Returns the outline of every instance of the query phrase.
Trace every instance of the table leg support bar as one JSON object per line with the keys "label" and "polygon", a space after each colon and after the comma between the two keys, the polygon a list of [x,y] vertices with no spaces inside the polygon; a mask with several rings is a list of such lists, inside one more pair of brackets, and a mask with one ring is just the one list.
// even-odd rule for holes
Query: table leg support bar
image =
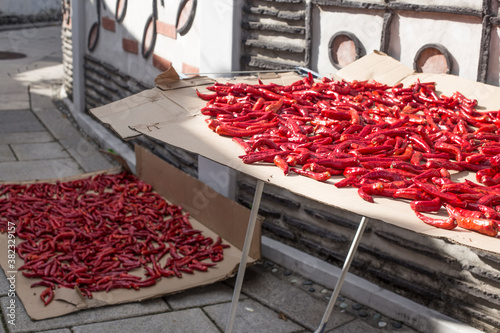
{"label": "table leg support bar", "polygon": [[264,185],[264,181],[257,180],[256,188],[255,192],[248,225],[239,266],[231,304],[231,310],[226,325],[225,333],[229,333],[232,332],[235,317],[243,281],[251,243],[256,223]]}
{"label": "table leg support bar", "polygon": [[341,289],[343,282],[348,271],[358,246],[366,225],[366,217],[363,216],[357,230],[348,253],[338,280],[337,281],[334,290],[324,314],[320,324],[318,328],[314,333],[324,333],[325,328]]}

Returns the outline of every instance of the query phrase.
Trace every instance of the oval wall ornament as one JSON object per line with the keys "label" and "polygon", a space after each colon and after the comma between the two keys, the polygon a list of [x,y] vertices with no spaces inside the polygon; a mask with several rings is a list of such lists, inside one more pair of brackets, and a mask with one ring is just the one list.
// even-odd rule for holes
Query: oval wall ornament
{"label": "oval wall ornament", "polygon": [[150,15],[147,20],[144,29],[142,43],[142,56],[145,58],[149,57],[149,56],[154,49],[156,40],[156,20],[154,15]]}
{"label": "oval wall ornament", "polygon": [[365,54],[364,48],[358,38],[354,34],[345,31],[341,31],[336,33],[331,37],[328,45],[329,51],[329,55],[330,61],[335,68],[340,69],[349,64],[353,62],[361,57]]}
{"label": "oval wall ornament", "polygon": [[194,20],[195,14],[196,12],[197,0],[182,0],[178,8],[176,19],[176,31],[181,35],[185,35],[189,30]]}
{"label": "oval wall ornament", "polygon": [[127,0],[117,0],[115,14],[115,18],[118,23],[121,23],[123,20],[126,14],[127,4]]}
{"label": "oval wall ornament", "polygon": [[420,73],[447,74],[451,73],[452,67],[452,57],[448,50],[443,46],[439,44],[426,44],[419,49],[416,54],[414,60],[414,70]]}
{"label": "oval wall ornament", "polygon": [[95,22],[91,27],[89,31],[87,45],[90,52],[94,51],[95,47],[97,46],[97,44],[99,37],[99,30],[100,24],[97,22]]}

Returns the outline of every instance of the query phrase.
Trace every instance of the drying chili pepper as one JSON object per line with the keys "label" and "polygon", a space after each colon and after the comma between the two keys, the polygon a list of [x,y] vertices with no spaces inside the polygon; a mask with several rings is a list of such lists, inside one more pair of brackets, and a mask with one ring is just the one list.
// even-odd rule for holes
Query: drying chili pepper
{"label": "drying chili pepper", "polygon": [[410,203],[411,208],[416,212],[438,212],[441,207],[441,199],[438,197],[433,198],[435,199],[429,200],[415,200]]}
{"label": "drying chili pepper", "polygon": [[459,214],[451,205],[447,205],[446,207],[450,215],[456,219],[458,226],[465,229],[474,231],[490,236],[497,236],[498,232],[498,221],[490,219],[484,219],[472,217],[466,217]]}
{"label": "drying chili pepper", "polygon": [[[339,81],[327,78],[317,83],[310,76],[287,85],[269,84],[226,84],[216,83],[208,89],[225,97],[207,103],[207,116],[213,118],[207,122],[210,129],[222,135],[233,135],[234,140],[244,149],[246,155],[240,156],[244,163],[273,163],[283,170],[287,170],[322,181],[327,177],[317,177],[320,173],[342,174],[347,178],[333,183],[337,187],[357,187],[359,195],[371,202],[373,194],[412,200],[411,208],[422,211],[435,211],[442,202],[459,208],[484,206],[483,210],[491,217],[496,205],[500,205],[500,196],[491,193],[493,187],[500,186],[500,176],[496,176],[500,170],[500,136],[497,130],[500,124],[497,113],[476,112],[477,101],[467,98],[458,92],[450,96],[439,96],[434,82],[417,82],[405,88],[400,84],[392,87],[372,81]],[[451,181],[450,171],[466,171],[477,173],[478,187]],[[451,227],[454,221],[428,223]],[[245,106],[233,106],[237,101]],[[374,184],[384,183],[383,187]],[[241,117],[242,121],[234,120]]]}
{"label": "drying chili pepper", "polygon": [[40,297],[46,307],[53,299],[54,297],[54,292],[52,287],[46,287],[48,288],[44,289],[40,295]]}
{"label": "drying chili pepper", "polygon": [[456,228],[457,224],[457,222],[455,218],[454,217],[450,217],[446,219],[442,219],[432,218],[424,215],[419,212],[415,212],[415,213],[419,219],[423,221],[425,223],[434,227],[450,230]]}
{"label": "drying chili pepper", "polygon": [[[31,285],[48,287],[39,295],[46,306],[54,299],[54,289],[58,287],[74,288],[78,286],[84,295],[91,298],[94,291],[107,291],[117,288],[139,288],[154,285],[161,276],[181,276],[180,271],[189,272],[195,268],[188,266],[195,259],[207,267],[213,267],[204,260],[219,261],[223,259],[223,249],[227,247],[220,238],[215,241],[203,235],[201,231],[194,229],[189,221],[189,214],[182,211],[182,207],[169,204],[159,195],[153,192],[151,186],[127,173],[112,175],[99,175],[77,181],[52,184],[40,183],[28,185],[1,184],[0,208],[5,201],[10,203],[7,209],[0,209],[0,230],[6,230],[7,221],[14,221],[16,225],[16,234],[21,240],[16,247],[17,254],[24,262],[19,269],[25,277],[41,279]],[[127,273],[142,267],[149,278],[144,279]],[[176,248],[188,248],[189,252],[180,253]]]}

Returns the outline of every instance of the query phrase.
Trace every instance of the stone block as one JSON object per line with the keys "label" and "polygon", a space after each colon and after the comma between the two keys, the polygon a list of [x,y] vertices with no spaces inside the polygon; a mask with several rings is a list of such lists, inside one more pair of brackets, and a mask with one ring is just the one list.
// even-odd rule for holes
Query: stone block
{"label": "stone block", "polygon": [[2,120],[0,123],[0,133],[6,133],[29,132],[36,132],[46,130],[43,126],[33,114],[30,110],[4,110],[0,112],[0,116]]}
{"label": "stone block", "polygon": [[[288,318],[293,318],[295,322],[311,330],[315,330],[321,321],[324,312],[327,306],[327,301],[320,301],[308,292],[289,284],[285,283],[279,278],[270,274],[265,274],[260,266],[251,266],[247,271],[242,288],[242,292],[272,309]],[[341,312],[336,309],[332,313],[331,317],[327,325],[327,329],[331,329],[342,325],[354,319],[352,316]]]}
{"label": "stone block", "polygon": [[[217,283],[199,287],[168,296],[165,299],[170,307],[175,310],[197,307],[226,302],[230,302],[232,298],[233,289],[222,283]],[[246,298],[244,296],[240,298]]]}
{"label": "stone block", "polygon": [[9,146],[4,144],[0,144],[0,162],[14,161],[16,160],[16,156],[13,153]]}
{"label": "stone block", "polygon": [[45,142],[43,143],[29,143],[11,144],[12,149],[17,157],[19,161],[38,160],[50,159],[67,158],[69,157],[68,153],[65,150],[58,142]]}
{"label": "stone block", "polygon": [[137,317],[105,322],[73,327],[72,331],[75,333],[93,333],[97,332],[116,333],[158,332],[180,333],[191,332],[216,333],[220,332],[217,328],[203,312],[201,309],[196,308],[192,309],[146,316]]}
{"label": "stone block", "polygon": [[[80,311],[59,317],[33,321],[26,312],[20,300],[16,298],[16,311],[15,326],[9,326],[10,333],[31,332],[38,332],[53,329],[58,329],[94,323],[104,322],[137,316],[144,316],[155,313],[170,311],[167,305],[162,299],[156,299],[148,301],[131,303],[120,305],[108,306],[85,310]],[[10,300],[9,296],[1,298],[2,311],[5,319],[5,312]],[[112,332],[108,330],[95,330],[92,332]],[[129,332],[138,332],[137,328]],[[143,327],[140,331],[145,331]],[[132,319],[137,321],[137,318]]]}
{"label": "stone block", "polygon": [[0,181],[7,181],[11,182],[16,181],[59,178],[63,177],[79,175],[83,172],[80,167],[73,159],[67,158],[63,159],[41,160],[29,161],[0,162]]}
{"label": "stone block", "polygon": [[3,133],[0,137],[0,144],[28,143],[45,142],[49,142],[55,140],[50,133],[46,131],[39,131],[37,132],[29,132],[7,133]]}
{"label": "stone block", "polygon": [[[301,331],[304,329],[292,321],[287,319],[285,315],[279,312],[274,311],[251,299],[247,299],[239,302],[234,321],[233,327],[233,331],[241,333],[267,332],[280,333],[289,333]],[[231,303],[227,303],[208,306],[203,309],[221,329],[225,328],[231,308]]]}

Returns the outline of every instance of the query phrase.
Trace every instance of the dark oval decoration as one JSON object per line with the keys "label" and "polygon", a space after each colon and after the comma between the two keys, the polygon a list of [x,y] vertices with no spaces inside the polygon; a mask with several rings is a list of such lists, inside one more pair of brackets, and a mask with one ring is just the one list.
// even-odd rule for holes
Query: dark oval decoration
{"label": "dark oval decoration", "polygon": [[185,35],[189,30],[194,20],[196,9],[197,4],[197,0],[182,0],[178,8],[176,20],[176,31],[181,35]]}
{"label": "dark oval decoration", "polygon": [[349,32],[341,31],[336,33],[331,37],[328,45],[330,61],[335,68],[339,69],[353,62],[363,56],[365,53],[364,47],[355,35]]}
{"label": "dark oval decoration", "polygon": [[451,73],[452,67],[452,61],[451,55],[447,49],[443,46],[438,44],[426,44],[418,50],[414,59],[414,70],[420,73],[447,74]]}
{"label": "dark oval decoration", "polygon": [[150,15],[147,20],[144,29],[142,41],[142,56],[145,58],[149,57],[149,56],[154,49],[155,44],[156,40],[156,21],[154,15]]}
{"label": "dark oval decoration", "polygon": [[123,20],[126,14],[127,4],[127,0],[117,0],[116,6],[115,17],[116,21],[120,24]]}
{"label": "dark oval decoration", "polygon": [[99,37],[99,30],[100,24],[96,22],[91,27],[89,31],[88,38],[88,49],[91,53],[94,50],[97,45],[97,44]]}

